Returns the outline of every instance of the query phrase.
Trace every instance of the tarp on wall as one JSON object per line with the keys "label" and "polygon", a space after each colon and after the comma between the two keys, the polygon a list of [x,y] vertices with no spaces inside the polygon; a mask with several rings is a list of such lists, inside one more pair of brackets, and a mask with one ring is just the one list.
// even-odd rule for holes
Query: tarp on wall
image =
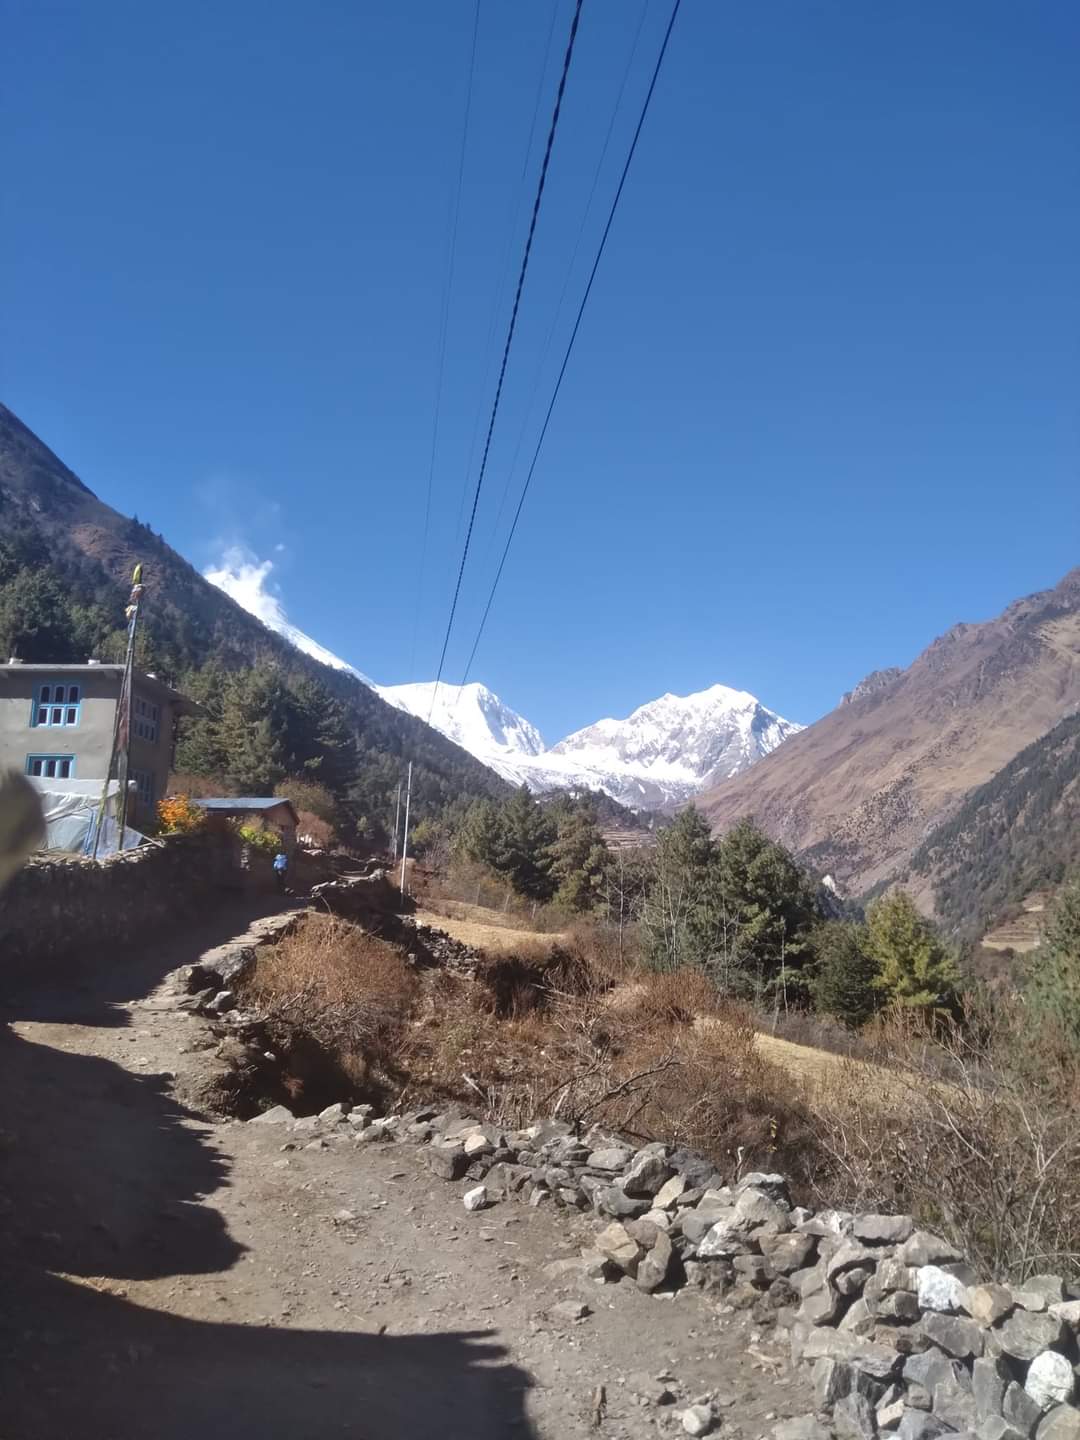
{"label": "tarp on wall", "polygon": [[[41,796],[46,825],[45,850],[83,854],[101,798],[102,780],[56,780],[29,777]],[[106,806],[106,815],[98,845],[98,859],[117,852],[119,829],[116,819],[120,784],[110,780]],[[127,850],[137,847],[145,837],[127,825],[125,829],[123,849]]]}

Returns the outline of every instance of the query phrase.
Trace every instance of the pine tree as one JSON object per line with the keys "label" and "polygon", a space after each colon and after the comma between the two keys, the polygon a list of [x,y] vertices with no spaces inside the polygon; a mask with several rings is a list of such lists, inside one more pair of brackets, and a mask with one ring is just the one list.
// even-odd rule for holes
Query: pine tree
{"label": "pine tree", "polygon": [[642,912],[642,923],[645,954],[656,969],[672,970],[684,965],[706,966],[710,956],[711,928],[708,922],[707,895],[715,851],[708,823],[693,805],[685,807],[658,837]]}
{"label": "pine tree", "polygon": [[960,980],[955,961],[951,953],[905,891],[896,889],[873,903],[867,913],[869,948],[879,970],[873,984],[891,1004],[936,1014],[945,1014],[955,1007]]}
{"label": "pine tree", "polygon": [[1026,995],[1033,1012],[1056,1023],[1075,1046],[1080,1050],[1080,872],[1067,881],[1050,908],[1040,945],[1031,957]]}
{"label": "pine tree", "polygon": [[554,825],[524,783],[503,806],[493,869],[506,877],[519,894],[533,900],[548,901],[554,892],[550,847],[555,837]]}
{"label": "pine tree", "polygon": [[882,993],[875,985],[878,969],[870,944],[866,926],[854,922],[834,920],[826,922],[813,931],[814,973],[812,992],[816,1008],[855,1029],[867,1022],[882,1003]]}
{"label": "pine tree", "polygon": [[610,853],[588,805],[577,804],[556,816],[557,834],[550,848],[552,878],[556,886],[555,902],[567,909],[581,913],[592,909],[600,900]]}

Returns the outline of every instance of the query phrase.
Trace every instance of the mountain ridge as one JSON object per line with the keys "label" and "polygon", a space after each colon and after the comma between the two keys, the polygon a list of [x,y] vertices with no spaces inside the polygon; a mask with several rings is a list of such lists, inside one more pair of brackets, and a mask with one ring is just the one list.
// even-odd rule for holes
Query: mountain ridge
{"label": "mountain ridge", "polygon": [[933,828],[945,821],[971,790],[989,780],[1020,752],[1080,706],[1080,571],[1077,567],[1052,588],[1014,601],[989,621],[957,623],[930,643],[901,673],[877,672],[885,683],[858,685],[841,704],[759,763],[751,773],[725,781],[702,794],[701,806],[717,831],[751,813],[771,834],[858,893],[886,884],[904,871],[916,847]]}

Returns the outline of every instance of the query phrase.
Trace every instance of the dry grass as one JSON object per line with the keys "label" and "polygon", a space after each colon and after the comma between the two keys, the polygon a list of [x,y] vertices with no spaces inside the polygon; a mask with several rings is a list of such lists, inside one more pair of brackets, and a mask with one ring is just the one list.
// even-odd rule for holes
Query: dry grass
{"label": "dry grass", "polygon": [[518,928],[509,917],[489,908],[456,901],[428,902],[428,907],[416,911],[416,922],[442,930],[453,938],[472,948],[492,952],[507,953],[521,948],[547,944],[549,948],[566,938],[563,934],[556,932],[549,935],[542,935],[531,929]]}

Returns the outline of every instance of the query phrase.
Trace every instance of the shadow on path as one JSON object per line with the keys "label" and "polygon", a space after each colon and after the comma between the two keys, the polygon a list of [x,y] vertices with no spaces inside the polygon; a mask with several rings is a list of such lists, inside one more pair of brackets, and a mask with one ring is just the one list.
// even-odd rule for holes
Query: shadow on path
{"label": "shadow on path", "polygon": [[[229,1164],[210,1146],[196,1119],[169,1095],[163,1078],[137,1075],[110,1061],[31,1042],[0,1026],[0,1436],[5,1440],[186,1440],[223,1435],[262,1440],[393,1440],[457,1440],[532,1435],[524,1407],[529,1380],[487,1332],[396,1336],[277,1329],[189,1320],[131,1303],[108,1290],[108,1282],[227,1273],[245,1254],[217,1211],[196,1201],[229,1184]],[[55,987],[24,996],[17,1014],[93,1025],[116,1023],[114,1005],[148,993],[170,968],[238,930],[234,917],[214,917],[202,935],[185,934],[181,948],[130,956],[91,976],[76,995]]]}

